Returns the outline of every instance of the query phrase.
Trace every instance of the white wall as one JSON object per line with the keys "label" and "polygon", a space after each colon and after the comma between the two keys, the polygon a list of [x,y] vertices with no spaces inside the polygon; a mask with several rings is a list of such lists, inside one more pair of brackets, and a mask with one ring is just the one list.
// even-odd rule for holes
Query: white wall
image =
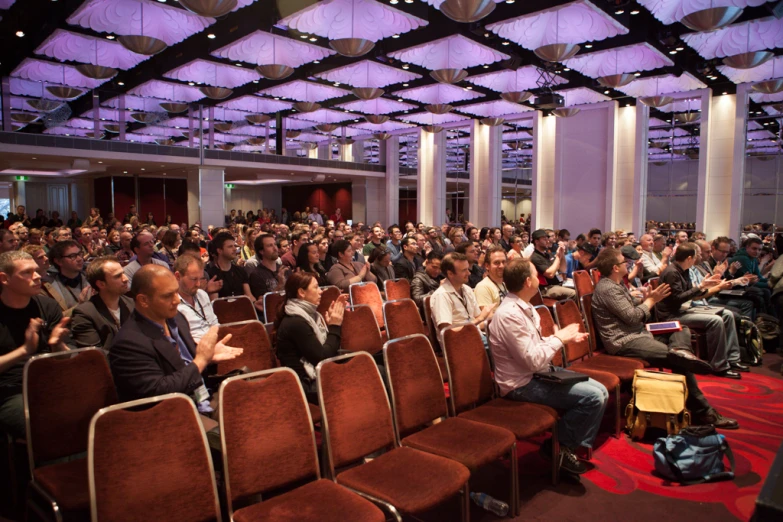
{"label": "white wall", "polygon": [[681,160],[670,162],[662,166],[657,166],[651,163],[648,165],[647,220],[683,222],[696,222],[696,212],[699,164],[699,160]]}
{"label": "white wall", "polygon": [[[783,175],[783,159],[779,156],[769,161],[763,161],[757,158],[746,158],[742,220],[742,225],[760,222],[765,223],[779,223],[783,217],[783,186],[777,189],[779,171]],[[783,176],[781,176],[781,185],[783,185]]]}
{"label": "white wall", "polygon": [[225,197],[226,213],[232,209],[241,209],[246,213],[251,209],[254,213],[260,208],[265,208],[274,209],[279,216],[281,209],[281,200],[282,198],[280,185],[261,185],[251,186],[235,185],[236,188],[230,189],[225,189]]}
{"label": "white wall", "polygon": [[[72,210],[76,210],[81,219],[89,215],[89,210],[94,204],[92,191],[93,181],[88,179],[68,181],[66,177],[56,182],[36,181],[17,182],[24,183],[24,204],[29,215],[33,216],[38,208],[44,209],[48,217],[51,211],[58,211],[64,221],[68,219]],[[11,207],[21,203],[13,202]]]}
{"label": "white wall", "polygon": [[507,218],[518,219],[521,213],[524,213],[526,216],[532,212],[532,200],[529,196],[524,198],[519,198],[516,202],[516,206],[513,198],[511,199],[504,198],[501,202],[501,209]]}

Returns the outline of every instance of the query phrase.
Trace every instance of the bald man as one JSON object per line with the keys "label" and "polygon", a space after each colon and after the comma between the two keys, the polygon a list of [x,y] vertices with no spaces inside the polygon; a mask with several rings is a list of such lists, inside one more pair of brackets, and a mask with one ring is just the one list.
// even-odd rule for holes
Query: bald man
{"label": "bald man", "polygon": [[188,322],[177,310],[180,302],[178,281],[167,267],[150,264],[140,268],[133,278],[130,290],[135,297],[135,310],[116,335],[110,348],[109,360],[120,401],[127,401],[171,393],[184,393],[194,400],[200,413],[210,415],[213,411],[209,401],[211,395],[201,375],[209,364],[232,359],[242,353],[241,349],[226,346],[232,335],[218,341],[218,326],[212,326],[196,345],[191,335]]}

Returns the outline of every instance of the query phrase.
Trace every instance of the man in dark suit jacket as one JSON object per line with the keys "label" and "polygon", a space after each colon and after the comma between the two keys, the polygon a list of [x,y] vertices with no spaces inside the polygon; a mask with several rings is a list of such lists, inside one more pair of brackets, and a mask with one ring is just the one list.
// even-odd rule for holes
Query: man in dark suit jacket
{"label": "man in dark suit jacket", "polygon": [[399,279],[404,278],[411,282],[418,268],[416,263],[416,259],[418,251],[418,244],[414,237],[409,236],[402,239],[401,244],[401,255],[398,260],[394,262],[394,269],[395,277]]}
{"label": "man in dark suit jacket", "polygon": [[114,337],[122,325],[128,320],[135,308],[134,301],[130,298],[124,295],[128,290],[128,278],[125,274],[122,267],[114,256],[103,256],[92,261],[86,271],[86,277],[92,288],[97,294],[92,296],[88,301],[80,304],[73,310],[71,326],[73,339],[79,348],[94,346],[106,348],[111,345]]}
{"label": "man in dark suit jacket", "polygon": [[109,361],[120,401],[127,401],[170,393],[183,393],[192,397],[201,413],[209,414],[213,411],[209,404],[209,393],[201,376],[208,364],[232,359],[242,353],[241,349],[226,346],[231,334],[218,343],[217,335],[218,327],[214,325],[196,346],[191,336],[187,320],[178,312],[179,298],[179,285],[173,274],[165,267],[150,264],[143,267],[134,275],[131,290],[135,296],[135,311],[115,336],[109,351]]}

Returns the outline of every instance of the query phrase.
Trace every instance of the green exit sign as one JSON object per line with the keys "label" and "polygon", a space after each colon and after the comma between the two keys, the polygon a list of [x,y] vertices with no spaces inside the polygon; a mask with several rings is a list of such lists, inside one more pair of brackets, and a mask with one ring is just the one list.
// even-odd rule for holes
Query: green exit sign
{"label": "green exit sign", "polygon": [[29,177],[27,176],[21,176],[21,175],[15,177],[16,181],[28,181],[29,179]]}
{"label": "green exit sign", "polygon": [[235,185],[230,183],[226,183],[228,184],[225,184],[225,186],[227,189],[231,189],[235,188]]}

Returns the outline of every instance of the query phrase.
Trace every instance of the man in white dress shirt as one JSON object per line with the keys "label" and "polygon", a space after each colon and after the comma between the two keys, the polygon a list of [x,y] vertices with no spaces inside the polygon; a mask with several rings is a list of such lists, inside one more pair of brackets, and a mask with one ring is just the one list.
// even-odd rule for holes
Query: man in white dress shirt
{"label": "man in white dress shirt", "polygon": [[174,273],[179,285],[180,302],[177,310],[188,320],[191,335],[196,344],[206,334],[211,326],[219,325],[219,321],[214,313],[209,296],[200,286],[206,281],[203,260],[191,254],[185,254],[177,258],[174,267]]}

